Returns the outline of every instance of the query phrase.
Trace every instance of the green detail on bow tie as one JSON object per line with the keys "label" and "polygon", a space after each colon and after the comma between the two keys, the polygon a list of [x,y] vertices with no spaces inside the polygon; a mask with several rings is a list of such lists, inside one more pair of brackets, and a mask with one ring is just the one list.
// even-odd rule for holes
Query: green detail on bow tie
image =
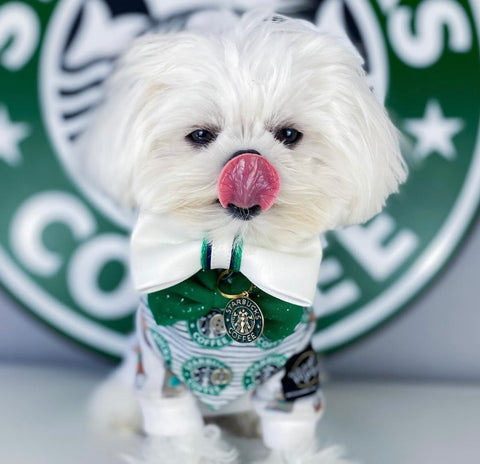
{"label": "green detail on bow tie", "polygon": [[231,256],[230,269],[234,271],[239,272],[241,264],[243,247],[243,239],[236,237],[233,243]]}
{"label": "green detail on bow tie", "polygon": [[[218,292],[216,283],[220,270],[202,270],[188,279],[167,289],[148,294],[148,304],[155,320],[158,325],[171,325],[178,321],[185,320],[185,321],[196,320],[206,315],[214,308],[223,310],[230,300],[224,297]],[[270,295],[255,287],[250,293],[249,297],[259,305],[264,316],[265,324],[263,335],[272,341],[280,340],[291,334],[302,318],[303,310],[301,306],[293,305]],[[223,281],[221,287],[223,292],[229,294],[238,294],[248,289],[252,283],[240,273],[233,273],[229,278]]]}
{"label": "green detail on bow tie", "polygon": [[[243,249],[243,240],[238,235],[233,241],[231,251],[229,269],[236,272],[240,271]],[[213,243],[204,238],[202,243],[200,261],[201,268],[204,270],[211,270],[211,260],[213,245]]]}
{"label": "green detail on bow tie", "polygon": [[210,265],[210,262],[209,253],[211,253],[211,246],[208,241],[205,238],[202,243],[201,254],[201,268],[204,269],[209,269]]}

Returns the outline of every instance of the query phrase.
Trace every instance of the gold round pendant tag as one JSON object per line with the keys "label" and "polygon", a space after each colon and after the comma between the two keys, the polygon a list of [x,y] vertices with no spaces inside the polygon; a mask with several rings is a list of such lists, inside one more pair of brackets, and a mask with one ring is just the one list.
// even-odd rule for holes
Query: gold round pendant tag
{"label": "gold round pendant tag", "polygon": [[264,327],[264,318],[259,306],[254,301],[247,297],[238,297],[230,301],[227,305],[224,312],[224,320],[227,333],[234,341],[241,343],[251,343],[258,339],[262,334]]}

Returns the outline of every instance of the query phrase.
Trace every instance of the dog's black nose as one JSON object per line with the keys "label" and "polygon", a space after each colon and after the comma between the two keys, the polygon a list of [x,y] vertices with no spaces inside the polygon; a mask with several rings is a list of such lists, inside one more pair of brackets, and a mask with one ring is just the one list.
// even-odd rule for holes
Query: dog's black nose
{"label": "dog's black nose", "polygon": [[261,207],[258,205],[253,206],[249,208],[241,208],[229,202],[227,209],[228,211],[234,218],[239,219],[246,221],[250,220],[258,215],[261,211]]}
{"label": "dog's black nose", "polygon": [[246,153],[252,153],[261,156],[259,152],[253,149],[249,149],[245,150],[241,150],[237,151],[234,153],[232,155],[229,159],[228,161],[229,161],[236,157]]}

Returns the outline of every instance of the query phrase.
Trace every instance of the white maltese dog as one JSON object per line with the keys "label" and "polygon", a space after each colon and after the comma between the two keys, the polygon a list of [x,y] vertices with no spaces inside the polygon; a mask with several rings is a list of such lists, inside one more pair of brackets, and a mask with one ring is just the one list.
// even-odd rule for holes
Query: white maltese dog
{"label": "white maltese dog", "polygon": [[387,198],[405,178],[405,166],[400,153],[397,134],[386,113],[367,86],[360,56],[306,22],[284,18],[248,15],[233,29],[218,35],[183,32],[140,37],[120,60],[107,89],[107,99],[86,139],[87,169],[108,195],[125,207],[139,211],[131,242],[133,280],[142,298],[136,317],[136,342],[119,371],[100,389],[92,406],[98,422],[141,427],[147,436],[142,450],[126,459],[136,463],[237,463],[238,456],[220,439],[217,426],[203,424],[206,416],[244,412],[252,407],[259,419],[259,427],[272,462],[337,464],[346,462],[335,447],[320,451],[314,446],[315,426],[323,411],[318,381],[318,363],[309,343],[315,325],[311,309],[321,257],[320,233],[345,225],[363,223],[381,210]]}

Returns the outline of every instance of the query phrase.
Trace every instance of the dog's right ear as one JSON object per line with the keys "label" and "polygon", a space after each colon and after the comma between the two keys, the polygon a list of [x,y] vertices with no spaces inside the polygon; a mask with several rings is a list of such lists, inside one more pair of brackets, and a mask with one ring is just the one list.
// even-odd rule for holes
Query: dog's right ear
{"label": "dog's right ear", "polygon": [[154,127],[162,118],[162,101],[168,75],[178,54],[178,47],[194,41],[187,34],[153,35],[138,37],[125,54],[118,60],[114,71],[105,84],[105,100],[96,112],[88,129],[79,141],[78,150],[79,164],[89,180],[124,208],[132,209],[137,206],[135,196],[135,172],[142,160],[148,157],[154,142]]}

